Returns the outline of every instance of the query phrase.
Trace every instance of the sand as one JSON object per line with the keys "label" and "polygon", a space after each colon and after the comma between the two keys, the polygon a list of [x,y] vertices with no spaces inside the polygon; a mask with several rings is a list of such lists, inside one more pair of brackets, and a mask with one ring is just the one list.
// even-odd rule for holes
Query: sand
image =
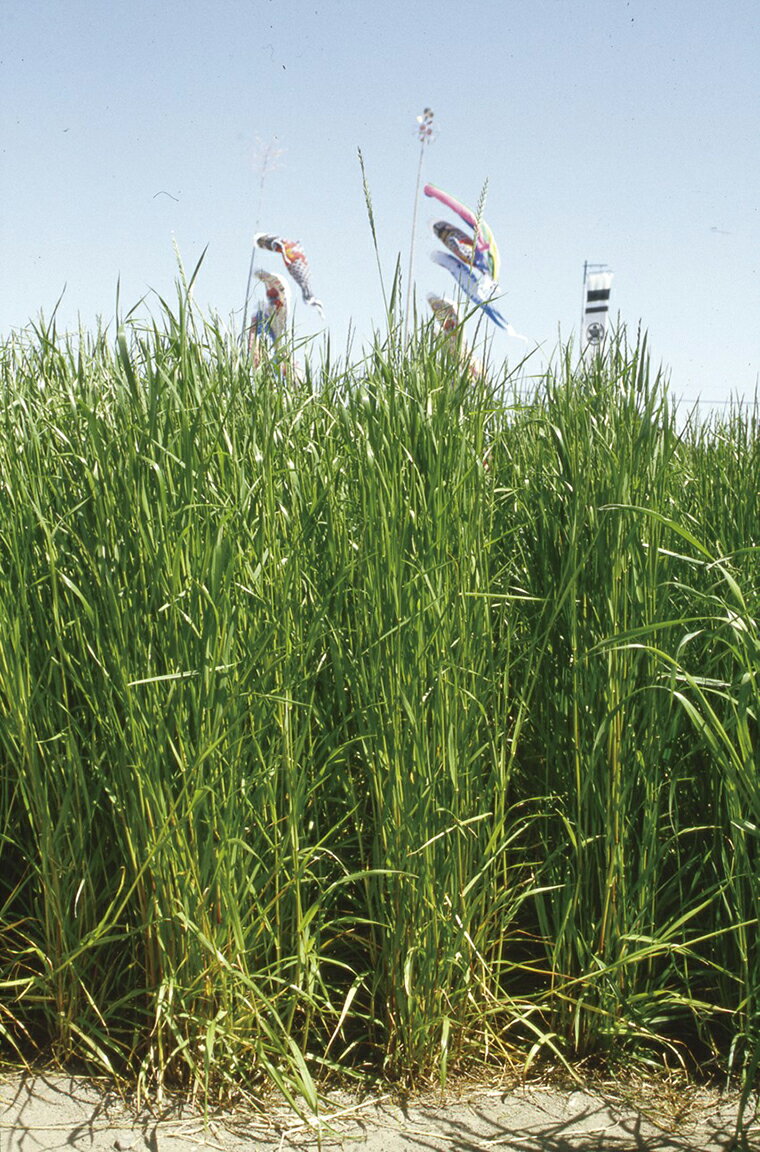
{"label": "sand", "polygon": [[[387,1094],[364,1098],[338,1097],[326,1108],[320,1123],[306,1123],[286,1108],[271,1106],[264,1113],[244,1106],[203,1116],[175,1100],[162,1108],[137,1108],[99,1082],[54,1074],[0,1076],[0,1151],[7,1152],[279,1152],[320,1147],[338,1152],[472,1152],[493,1149],[499,1152],[601,1152],[625,1149],[640,1152],[723,1152],[732,1147],[738,1098],[686,1085],[633,1086],[601,1085],[565,1090],[540,1084],[505,1087],[460,1083],[455,1089],[405,1100]],[[750,1126],[744,1148],[760,1150],[760,1119]]]}

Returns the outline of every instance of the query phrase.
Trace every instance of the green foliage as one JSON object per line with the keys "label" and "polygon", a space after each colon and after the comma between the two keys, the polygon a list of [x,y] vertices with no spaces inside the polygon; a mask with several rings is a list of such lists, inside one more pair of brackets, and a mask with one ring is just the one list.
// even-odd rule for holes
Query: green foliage
{"label": "green foliage", "polygon": [[650,373],[646,348],[615,341],[604,358],[578,368],[568,350],[527,400],[510,399],[509,382],[475,381],[421,330],[406,348],[392,334],[353,368],[324,367],[287,386],[266,364],[256,371],[223,332],[193,315],[185,293],[160,322],[62,339],[51,324],[6,341],[0,352],[0,1038],[23,1057],[43,1050],[137,1077],[151,1091],[176,1081],[207,1095],[258,1077],[277,1083],[300,1107],[317,1109],[319,1079],[331,1071],[445,1078],[450,1068],[477,1061],[613,1059],[618,1054],[740,1070],[750,1090],[760,1058],[760,784],[758,780],[759,557],[757,411],[737,409],[708,426],[678,427],[663,384]]}

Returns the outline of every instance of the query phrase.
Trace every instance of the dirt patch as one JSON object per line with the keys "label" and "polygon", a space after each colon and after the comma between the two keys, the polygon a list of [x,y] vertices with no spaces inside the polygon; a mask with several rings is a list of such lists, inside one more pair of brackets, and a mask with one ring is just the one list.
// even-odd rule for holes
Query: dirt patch
{"label": "dirt patch", "polygon": [[[440,1094],[399,1101],[388,1096],[361,1099],[342,1096],[332,1101],[318,1120],[303,1121],[290,1110],[274,1106],[265,1113],[244,1107],[202,1115],[177,1101],[162,1109],[136,1109],[119,1095],[96,1082],[59,1075],[9,1076],[0,1080],[0,1152],[232,1152],[280,1152],[321,1147],[338,1152],[544,1152],[721,1152],[733,1147],[738,1098],[684,1084],[680,1088],[603,1085],[565,1091],[542,1085],[503,1087],[468,1085]],[[752,1124],[743,1147],[760,1151],[760,1123]]]}

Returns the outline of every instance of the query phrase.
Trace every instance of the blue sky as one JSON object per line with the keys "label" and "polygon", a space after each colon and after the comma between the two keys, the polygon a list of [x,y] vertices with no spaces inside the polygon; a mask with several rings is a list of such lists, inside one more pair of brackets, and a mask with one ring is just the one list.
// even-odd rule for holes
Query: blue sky
{"label": "blue sky", "polygon": [[[474,207],[487,179],[486,215],[502,251],[502,311],[536,351],[530,371],[579,327],[584,260],[613,267],[612,309],[634,333],[640,323],[648,332],[653,359],[667,368],[676,395],[715,403],[755,392],[760,366],[760,9],[755,0],[575,0],[476,0],[467,7],[442,0],[329,0],[102,0],[5,0],[0,18],[0,334],[51,311],[60,294],[59,326],[113,318],[118,281],[124,311],[149,293],[173,296],[177,270],[174,244],[190,269],[209,245],[194,293],[199,304],[235,324],[241,319],[253,233],[261,229],[301,240],[310,259],[313,289],[324,303],[331,343],[340,352],[352,327],[358,348],[383,321],[382,294],[361,186],[357,147],[364,153],[384,272],[389,280],[398,254],[407,270],[419,150],[415,118],[428,105],[435,110],[436,136],[425,153],[423,176]],[[420,198],[414,265],[416,293],[452,292],[453,282],[428,258],[437,245],[429,225],[441,214]],[[525,346],[494,331],[493,356],[519,361]],[[323,330],[316,312],[299,304],[294,317],[300,335]],[[269,145],[283,152],[261,188],[261,150]],[[278,272],[277,257],[266,254],[260,264]]]}

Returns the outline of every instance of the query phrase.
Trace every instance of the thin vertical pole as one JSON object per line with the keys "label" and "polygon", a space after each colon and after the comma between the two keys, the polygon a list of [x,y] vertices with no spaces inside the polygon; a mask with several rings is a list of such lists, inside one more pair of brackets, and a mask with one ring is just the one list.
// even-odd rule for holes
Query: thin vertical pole
{"label": "thin vertical pole", "polygon": [[433,129],[433,111],[429,108],[425,108],[422,115],[417,117],[419,128],[420,152],[418,165],[410,246],[408,273],[407,296],[404,321],[403,341],[405,346],[407,338],[411,300],[413,273],[414,250],[420,185],[425,145],[430,141]]}
{"label": "thin vertical pole", "polygon": [[[275,146],[274,141],[270,141],[262,151],[261,141],[258,141],[258,148],[260,167],[259,193],[255,229],[255,233],[259,232],[264,194],[264,187],[267,174],[276,169],[278,157],[282,155],[282,150]],[[249,267],[245,301],[243,311],[242,340],[245,344],[248,316],[248,309],[250,301],[256,253],[256,244],[254,239]]]}

